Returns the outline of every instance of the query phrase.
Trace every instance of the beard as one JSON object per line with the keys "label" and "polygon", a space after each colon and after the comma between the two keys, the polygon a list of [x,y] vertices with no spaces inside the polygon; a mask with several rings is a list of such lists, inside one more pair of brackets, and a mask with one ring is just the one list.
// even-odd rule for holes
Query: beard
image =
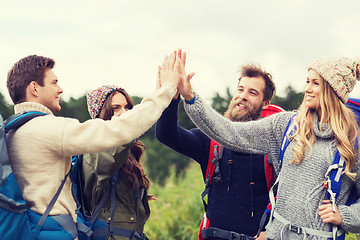
{"label": "beard", "polygon": [[[247,102],[244,102],[240,100],[232,100],[229,105],[229,106],[227,110],[224,114],[224,118],[225,117],[234,122],[245,122],[259,119],[263,110],[262,107],[263,107],[263,103],[257,108],[256,109],[251,105]],[[246,109],[247,110],[239,110],[237,107],[238,103],[239,104],[242,103]]]}

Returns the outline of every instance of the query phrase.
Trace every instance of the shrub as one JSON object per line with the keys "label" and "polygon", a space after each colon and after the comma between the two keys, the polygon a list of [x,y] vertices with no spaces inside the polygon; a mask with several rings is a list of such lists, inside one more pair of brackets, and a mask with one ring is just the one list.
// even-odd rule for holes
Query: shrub
{"label": "shrub", "polygon": [[175,178],[175,168],[172,166],[170,176],[165,182],[165,186],[160,186],[154,183],[150,188],[150,194],[154,194],[157,199],[158,200],[150,202],[151,213],[150,218],[146,223],[144,231],[151,240],[193,240],[197,238],[198,229],[204,212],[200,194],[203,190],[204,186],[201,171],[199,165],[193,161],[187,169],[184,178]]}

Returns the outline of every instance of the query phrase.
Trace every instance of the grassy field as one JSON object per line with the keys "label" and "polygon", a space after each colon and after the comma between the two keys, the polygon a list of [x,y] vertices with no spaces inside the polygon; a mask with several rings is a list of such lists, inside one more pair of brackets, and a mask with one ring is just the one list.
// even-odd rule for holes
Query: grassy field
{"label": "grassy field", "polygon": [[203,190],[203,183],[200,168],[197,163],[192,163],[186,172],[186,175],[178,181],[176,181],[173,170],[171,176],[166,182],[165,186],[161,187],[156,185],[151,185],[150,194],[154,194],[158,200],[150,202],[151,214],[150,218],[145,226],[145,233],[153,240],[190,240],[197,239],[197,235],[198,227],[201,221],[203,213],[203,209],[200,194]]}
{"label": "grassy field", "polygon": [[355,234],[351,234],[350,232],[350,234],[346,236],[345,240],[359,240],[360,238],[360,236],[356,236]]}

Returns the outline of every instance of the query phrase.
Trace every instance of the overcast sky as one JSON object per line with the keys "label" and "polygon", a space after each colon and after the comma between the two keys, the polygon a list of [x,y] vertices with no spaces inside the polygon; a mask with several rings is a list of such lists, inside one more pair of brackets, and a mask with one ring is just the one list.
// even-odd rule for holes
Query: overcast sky
{"label": "overcast sky", "polygon": [[[307,66],[318,58],[333,56],[360,57],[360,1],[306,0],[246,0],[217,1],[207,0],[183,0],[179,1],[165,0],[83,0],[39,1],[15,0],[0,2],[0,91],[9,99],[6,87],[6,74],[14,63],[25,56],[34,54],[52,57],[57,62],[54,70],[64,91],[63,98],[67,100],[71,97],[77,98],[89,90],[105,84],[115,84],[123,87],[132,95],[143,97],[154,90],[157,67],[162,61],[164,56],[176,48],[181,48],[187,52],[188,58],[186,70],[197,73],[192,81],[194,90],[208,100],[217,92],[224,94],[227,86],[233,91],[237,83],[239,66],[251,62],[259,63],[273,75],[280,96],[284,96],[284,89],[290,85],[298,91],[303,91],[307,74]],[[359,83],[352,94],[353,97],[360,97],[360,88]]]}

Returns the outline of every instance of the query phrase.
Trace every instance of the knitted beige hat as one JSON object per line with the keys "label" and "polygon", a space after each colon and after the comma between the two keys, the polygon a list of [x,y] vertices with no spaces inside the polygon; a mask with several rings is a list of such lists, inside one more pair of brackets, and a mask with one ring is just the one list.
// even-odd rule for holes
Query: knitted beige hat
{"label": "knitted beige hat", "polygon": [[311,64],[308,70],[313,69],[327,81],[334,90],[340,99],[345,103],[347,102],[350,93],[353,89],[356,83],[356,79],[360,81],[360,60],[352,60],[348,58],[342,58],[326,58],[318,60]]}

